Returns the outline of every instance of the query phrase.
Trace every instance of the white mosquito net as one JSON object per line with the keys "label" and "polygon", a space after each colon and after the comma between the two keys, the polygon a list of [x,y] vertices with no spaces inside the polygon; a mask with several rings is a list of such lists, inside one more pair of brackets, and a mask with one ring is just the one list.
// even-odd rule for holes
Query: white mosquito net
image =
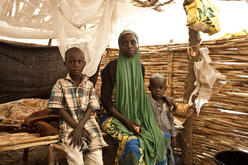
{"label": "white mosquito net", "polygon": [[134,6],[127,0],[0,0],[0,36],[27,39],[57,39],[62,57],[64,58],[64,52],[69,48],[73,46],[81,48],[84,52],[86,56],[86,60],[87,64],[84,72],[89,76],[93,75],[95,72],[101,59],[101,57],[114,31],[116,24],[126,17],[131,16],[135,14],[144,12],[146,9]]}

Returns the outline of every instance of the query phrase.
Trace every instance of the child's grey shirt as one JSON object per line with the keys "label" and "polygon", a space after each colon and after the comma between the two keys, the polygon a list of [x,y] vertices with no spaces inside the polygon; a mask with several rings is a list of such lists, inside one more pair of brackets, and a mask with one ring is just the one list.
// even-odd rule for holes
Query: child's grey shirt
{"label": "child's grey shirt", "polygon": [[169,105],[167,105],[166,100],[166,98],[164,98],[165,100],[163,104],[164,105],[159,104],[157,101],[152,98],[152,96],[149,96],[150,101],[153,112],[159,127],[163,132],[170,133],[172,137],[175,137],[176,135],[176,130],[174,125],[174,121],[172,113],[171,113]]}

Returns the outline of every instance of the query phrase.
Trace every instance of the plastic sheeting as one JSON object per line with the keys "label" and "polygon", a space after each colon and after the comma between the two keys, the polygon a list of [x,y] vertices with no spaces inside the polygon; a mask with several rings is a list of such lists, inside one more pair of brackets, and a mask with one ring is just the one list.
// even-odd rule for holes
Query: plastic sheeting
{"label": "plastic sheeting", "polygon": [[63,58],[64,56],[64,52],[69,48],[73,46],[79,47],[85,52],[86,56],[87,64],[84,72],[89,76],[93,75],[96,71],[102,55],[108,43],[117,23],[128,16],[146,11],[146,9],[135,7],[130,4],[128,0],[14,0],[0,0],[0,36],[18,38],[41,39],[58,39],[59,47]]}
{"label": "plastic sheeting", "polygon": [[192,97],[195,95],[197,95],[197,97],[194,103],[197,113],[198,115],[200,112],[200,110],[203,104],[207,103],[211,96],[212,88],[213,88],[216,81],[217,80],[225,80],[227,76],[223,75],[212,66],[210,64],[212,61],[210,57],[209,56],[209,50],[206,48],[200,48],[200,60],[199,62],[195,62],[194,66],[194,70],[196,78],[196,82],[195,83],[196,87],[194,91],[192,93],[188,104],[190,105],[194,104],[192,102]]}

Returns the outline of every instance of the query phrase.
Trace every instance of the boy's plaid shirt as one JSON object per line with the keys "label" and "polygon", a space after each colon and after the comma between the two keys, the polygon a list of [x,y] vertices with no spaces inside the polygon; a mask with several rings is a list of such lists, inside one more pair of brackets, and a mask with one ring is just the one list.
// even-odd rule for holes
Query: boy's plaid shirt
{"label": "boy's plaid shirt", "polygon": [[[57,81],[52,90],[50,98],[48,103],[48,107],[52,109],[58,109],[62,108],[66,110],[72,117],[77,123],[81,120],[88,106],[92,107],[95,110],[99,110],[100,107],[93,84],[88,80],[87,76],[83,76],[82,81],[77,88],[75,87],[72,80],[68,74],[66,77]],[[85,128],[91,136],[91,141],[89,145],[90,150],[101,148],[107,145],[103,139],[101,133],[100,127],[96,121],[94,113],[89,117],[85,125]],[[63,136],[64,128],[69,128],[67,131],[71,132],[73,129],[68,126],[65,121],[61,121],[60,128],[60,135]]]}

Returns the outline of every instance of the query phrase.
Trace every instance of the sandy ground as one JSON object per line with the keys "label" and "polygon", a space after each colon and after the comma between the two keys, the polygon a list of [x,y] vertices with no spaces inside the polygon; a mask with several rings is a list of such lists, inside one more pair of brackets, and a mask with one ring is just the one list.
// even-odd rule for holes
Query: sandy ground
{"label": "sandy ground", "polygon": [[[49,163],[49,149],[48,145],[45,146],[33,147],[29,149],[28,156],[28,160],[26,164],[24,163],[23,161],[23,157],[24,149],[10,151],[6,151],[0,152],[0,165],[25,165],[23,164],[33,165],[48,165]],[[105,140],[108,144],[112,144],[107,147],[103,148],[103,157],[104,165],[110,165],[114,164],[115,152],[116,154],[117,147],[115,144],[113,139],[108,136],[105,136]],[[66,157],[64,152],[60,151],[56,151],[58,152],[58,157],[59,165],[67,165]]]}
{"label": "sandy ground", "polygon": [[[42,146],[38,147],[34,147],[29,149],[28,160],[26,164],[31,165],[48,165],[49,161],[49,151],[48,146]],[[22,160],[23,156],[23,149],[19,150],[13,151],[8,151],[0,152],[0,165],[22,165],[24,164]],[[59,165],[67,165],[66,159],[65,155],[61,152],[58,152],[58,155]]]}
{"label": "sandy ground", "polygon": [[[23,163],[23,155],[24,149],[22,149],[14,151],[8,151],[0,152],[0,165],[47,165],[49,164],[49,147],[47,146],[41,146],[37,147],[34,147],[29,149],[28,158],[27,164]],[[103,148],[103,157],[104,165],[109,165],[114,164],[114,160],[115,154],[116,149],[117,149],[115,145],[111,145],[113,146],[110,146]],[[66,160],[65,153],[61,152],[63,151],[58,151],[58,157],[59,165],[68,165]],[[110,139],[106,139],[107,141],[108,143]]]}
{"label": "sandy ground", "polygon": [[[28,158],[27,164],[23,163],[23,153],[24,149],[22,149],[14,151],[8,151],[0,152],[0,165],[48,165],[49,163],[49,147],[47,146],[41,146],[37,147],[34,147],[29,149]],[[109,138],[108,139],[106,135],[105,140],[108,144],[112,144],[107,147],[103,148],[103,157],[104,165],[110,165],[114,164],[115,152],[116,154],[117,147],[118,146],[114,145],[113,140]],[[68,165],[66,160],[65,153],[58,151],[58,157],[59,165]]]}

